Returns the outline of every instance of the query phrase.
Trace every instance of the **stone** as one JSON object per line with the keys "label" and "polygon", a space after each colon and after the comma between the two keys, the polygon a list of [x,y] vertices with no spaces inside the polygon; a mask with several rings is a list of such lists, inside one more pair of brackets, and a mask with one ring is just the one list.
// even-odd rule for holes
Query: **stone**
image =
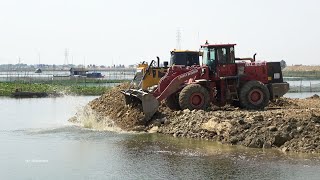
{"label": "stone", "polygon": [[313,114],[312,113],[311,121],[315,123],[320,123],[320,117]]}
{"label": "stone", "polygon": [[271,131],[277,131],[278,130],[276,126],[270,126],[267,128]]}
{"label": "stone", "polygon": [[161,126],[161,124],[160,120],[155,120],[150,123],[151,124],[154,126]]}
{"label": "stone", "polygon": [[298,128],[297,126],[297,132],[300,133],[303,131],[303,127],[299,126]]}
{"label": "stone", "polygon": [[247,123],[249,124],[245,124],[243,127],[243,129],[250,129],[251,128],[251,124]]}
{"label": "stone", "polygon": [[183,112],[185,114],[187,114],[191,112],[189,109],[184,109]]}
{"label": "stone", "polygon": [[257,115],[253,117],[254,121],[263,121],[264,119],[265,118],[261,115]]}
{"label": "stone", "polygon": [[274,145],[278,147],[282,146],[284,143],[291,139],[289,135],[287,134],[277,134],[274,138],[273,146]]}
{"label": "stone", "polygon": [[265,149],[271,148],[272,146],[270,142],[264,142],[263,147]]}
{"label": "stone", "polygon": [[289,151],[288,147],[284,147],[280,150],[283,152],[288,152]]}
{"label": "stone", "polygon": [[239,141],[237,137],[232,137],[230,140],[230,142],[231,144],[235,144]]}
{"label": "stone", "polygon": [[159,122],[162,124],[164,124],[164,122],[168,119],[165,117],[160,119],[159,118]]}
{"label": "stone", "polygon": [[242,118],[238,120],[238,123],[241,125],[245,124],[245,122],[243,118]]}
{"label": "stone", "polygon": [[255,148],[262,148],[264,143],[264,141],[262,139],[258,138],[254,138],[251,142],[248,147]]}
{"label": "stone", "polygon": [[157,133],[159,129],[159,127],[158,126],[154,126],[147,132],[150,133]]}
{"label": "stone", "polygon": [[120,117],[122,113],[123,112],[118,112],[120,113],[117,113],[116,117]]}
{"label": "stone", "polygon": [[182,111],[181,112],[180,110],[175,112],[176,114],[177,115],[182,115],[183,114]]}

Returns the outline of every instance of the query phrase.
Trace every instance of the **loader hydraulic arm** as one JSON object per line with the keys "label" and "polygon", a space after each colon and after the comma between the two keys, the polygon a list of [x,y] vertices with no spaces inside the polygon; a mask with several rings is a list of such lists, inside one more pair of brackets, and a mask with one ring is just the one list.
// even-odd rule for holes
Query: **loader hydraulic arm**
{"label": "loader hydraulic arm", "polygon": [[[192,78],[196,79],[196,76],[200,76],[201,72],[201,68],[199,67],[190,67],[189,71],[183,72],[178,76],[171,78],[167,76],[174,76],[174,74],[172,74],[169,72],[161,79],[157,88],[155,91],[156,99],[160,102],[168,97],[172,94],[176,92],[180,89],[181,89],[182,85],[185,84],[184,82]],[[168,71],[172,70],[171,68],[175,68],[171,66],[170,70]],[[171,83],[165,82],[169,80],[169,81]]]}

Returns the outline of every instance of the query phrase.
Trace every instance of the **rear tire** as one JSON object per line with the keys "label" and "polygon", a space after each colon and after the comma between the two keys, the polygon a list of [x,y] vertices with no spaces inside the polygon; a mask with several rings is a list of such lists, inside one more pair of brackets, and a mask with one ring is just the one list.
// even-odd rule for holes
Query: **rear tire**
{"label": "rear tire", "polygon": [[249,81],[241,88],[240,93],[239,99],[240,101],[240,106],[247,109],[262,109],[268,105],[270,97],[270,94],[268,88],[262,83],[258,81]]}
{"label": "rear tire", "polygon": [[179,102],[181,109],[187,109],[191,110],[198,109],[206,110],[210,102],[210,98],[208,90],[204,87],[198,84],[191,84],[189,85],[188,85],[181,90],[179,97]]}
{"label": "rear tire", "polygon": [[181,109],[179,103],[179,96],[176,92],[175,94],[173,94],[166,98],[165,101],[166,106],[172,110],[179,110]]}

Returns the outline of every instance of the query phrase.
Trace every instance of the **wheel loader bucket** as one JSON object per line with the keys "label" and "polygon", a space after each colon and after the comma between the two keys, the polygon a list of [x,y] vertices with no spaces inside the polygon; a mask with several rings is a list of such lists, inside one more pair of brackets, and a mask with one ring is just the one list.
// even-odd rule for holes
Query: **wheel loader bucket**
{"label": "wheel loader bucket", "polygon": [[121,93],[124,94],[125,98],[126,104],[133,104],[131,105],[138,104],[142,104],[142,108],[143,112],[145,115],[145,120],[147,121],[151,119],[158,109],[159,105],[159,102],[153,95],[143,91],[134,89],[130,89],[126,90],[122,90]]}

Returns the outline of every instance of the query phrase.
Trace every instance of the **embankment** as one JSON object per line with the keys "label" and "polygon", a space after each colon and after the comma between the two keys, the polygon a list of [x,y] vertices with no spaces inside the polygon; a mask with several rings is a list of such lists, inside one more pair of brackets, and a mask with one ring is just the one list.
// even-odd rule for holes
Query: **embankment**
{"label": "embankment", "polygon": [[[143,120],[143,113],[136,107],[132,107],[125,104],[123,96],[120,92],[121,89],[127,88],[128,84],[123,84],[112,89],[105,94],[89,103],[88,108],[92,109],[97,115],[94,121],[110,126],[110,123],[103,123],[106,119],[114,121],[112,125],[128,131],[141,131],[156,132],[171,135],[177,137],[183,137],[207,139],[229,144],[240,145],[255,148],[276,148],[285,151],[320,153],[320,100],[318,96],[306,99],[297,99],[283,98],[271,103],[264,111],[255,111],[243,110],[229,106],[221,108],[211,106],[207,111],[199,110],[189,111],[191,110],[176,111],[172,111],[163,104],[159,108],[159,112],[157,112],[151,121],[146,124]],[[73,117],[73,121],[82,121]],[[106,129],[101,127],[98,129]]]}
{"label": "embankment", "polygon": [[316,66],[298,65],[294,65],[292,66],[288,66],[283,69],[283,76],[286,77],[295,77],[312,78],[310,79],[315,78],[319,79],[320,77],[320,66]]}
{"label": "embankment", "polygon": [[69,84],[51,84],[33,83],[11,82],[0,82],[0,96],[11,96],[13,92],[15,92],[17,88],[19,91],[32,92],[44,92],[50,94],[60,93],[70,95],[100,95],[102,94],[109,89],[109,87],[103,86],[85,86]]}

